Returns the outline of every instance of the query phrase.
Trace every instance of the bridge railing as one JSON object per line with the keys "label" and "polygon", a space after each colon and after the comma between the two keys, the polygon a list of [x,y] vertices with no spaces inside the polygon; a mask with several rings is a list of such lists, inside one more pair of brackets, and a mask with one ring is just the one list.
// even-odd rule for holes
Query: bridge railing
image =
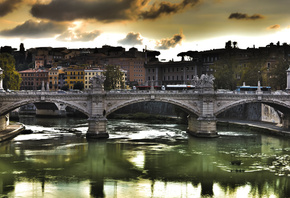
{"label": "bridge railing", "polygon": [[199,93],[198,91],[192,90],[152,90],[154,91],[150,90],[111,90],[106,93],[108,94],[134,94],[138,93],[139,94],[143,94],[156,93],[160,94],[165,93],[163,94],[174,93]]}
{"label": "bridge railing", "polygon": [[72,94],[79,95],[85,93],[90,93],[90,91],[49,91],[33,90],[12,90],[10,91],[0,92],[0,95],[43,95],[53,95],[68,94]]}
{"label": "bridge railing", "polygon": [[[6,91],[0,92],[0,95],[60,95],[62,94],[67,95],[71,95],[71,94],[75,95],[86,94],[90,94],[91,92],[90,90],[78,91],[80,90],[72,91],[61,91],[63,90],[57,91],[51,91],[31,90],[20,90],[14,91]],[[147,90],[112,90],[108,91],[105,91],[106,94],[148,94],[152,93],[163,94],[201,94],[202,92],[198,90]],[[238,95],[283,95],[289,95],[289,93],[281,90],[270,92],[259,92],[261,93],[253,92],[244,92],[230,91],[226,90],[228,91],[215,91],[214,94],[223,95],[229,95],[233,94]]]}

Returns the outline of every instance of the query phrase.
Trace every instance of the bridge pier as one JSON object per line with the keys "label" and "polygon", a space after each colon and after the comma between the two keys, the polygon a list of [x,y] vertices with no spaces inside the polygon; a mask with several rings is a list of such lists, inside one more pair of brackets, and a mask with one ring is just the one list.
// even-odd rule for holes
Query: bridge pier
{"label": "bridge pier", "polygon": [[0,131],[3,130],[5,130],[9,124],[9,113],[8,115],[4,115],[0,116]]}
{"label": "bridge pier", "polygon": [[92,118],[89,118],[88,121],[88,130],[86,136],[87,139],[94,139],[109,138],[109,134],[106,132],[107,120],[105,117],[96,117]]}
{"label": "bridge pier", "polygon": [[198,137],[217,137],[219,136],[217,132],[216,125],[216,119],[213,115],[213,117],[197,117],[194,115],[189,115],[188,118],[188,127],[187,132],[192,135]]}
{"label": "bridge pier", "polygon": [[290,114],[288,113],[283,113],[282,122],[282,127],[285,129],[290,129]]}

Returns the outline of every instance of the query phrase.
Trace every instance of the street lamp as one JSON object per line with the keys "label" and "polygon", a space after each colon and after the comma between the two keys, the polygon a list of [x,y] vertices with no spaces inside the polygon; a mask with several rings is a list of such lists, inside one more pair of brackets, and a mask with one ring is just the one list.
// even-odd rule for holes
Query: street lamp
{"label": "street lamp", "polygon": [[3,70],[4,69],[0,68],[0,92],[4,92],[3,85]]}
{"label": "street lamp", "polygon": [[290,64],[288,70],[286,70],[287,74],[287,85],[286,89],[288,93],[290,90]]}
{"label": "street lamp", "polygon": [[257,91],[260,92],[261,92],[261,88],[260,77],[260,73],[262,72],[258,71],[258,86]]}

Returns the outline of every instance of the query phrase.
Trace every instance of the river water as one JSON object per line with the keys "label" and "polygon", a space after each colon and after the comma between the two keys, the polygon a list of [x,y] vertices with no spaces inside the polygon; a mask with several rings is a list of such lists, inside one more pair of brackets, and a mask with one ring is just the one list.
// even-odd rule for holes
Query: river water
{"label": "river water", "polygon": [[209,197],[221,198],[230,197],[271,197],[290,197],[290,138],[284,138],[248,131],[223,129],[219,130],[220,137],[211,139],[194,138],[186,134],[186,125],[170,124],[153,124],[129,120],[108,120],[108,130],[111,137],[107,140],[88,142],[85,138],[87,127],[87,119],[81,119],[66,118],[54,119],[29,117],[19,119],[28,129],[32,129],[34,133],[20,135],[12,140],[0,144],[0,197],[41,197],[50,198],[57,197],[68,198],[107,197],[111,198],[144,197],[164,198]]}

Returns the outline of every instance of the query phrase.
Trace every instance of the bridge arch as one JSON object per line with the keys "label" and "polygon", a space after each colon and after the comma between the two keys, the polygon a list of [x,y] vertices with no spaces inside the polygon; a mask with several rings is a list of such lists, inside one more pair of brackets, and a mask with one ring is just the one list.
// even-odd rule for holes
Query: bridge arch
{"label": "bridge arch", "polygon": [[156,99],[154,100],[141,98],[139,99],[135,99],[131,100],[123,101],[115,105],[107,104],[106,115],[107,116],[121,108],[134,104],[140,103],[143,102],[159,102],[172,104],[179,107],[187,113],[190,114],[194,114],[198,116],[200,115],[200,113],[196,106],[195,108],[188,104],[180,102],[180,101],[169,99]]}
{"label": "bridge arch", "polygon": [[276,100],[262,99],[261,100],[255,99],[244,99],[246,100],[241,100],[228,103],[220,109],[215,112],[214,113],[215,116],[217,116],[225,111],[237,106],[240,105],[252,103],[259,103],[268,105],[281,112],[287,114],[285,113],[290,113],[290,104],[287,103],[280,100]]}
{"label": "bridge arch", "polygon": [[60,103],[70,107],[77,110],[81,112],[87,116],[89,117],[90,116],[90,112],[85,108],[84,108],[78,104],[73,102],[68,101],[51,99],[49,100],[42,100],[28,99],[24,99],[26,100],[21,100],[17,102],[12,103],[8,103],[10,104],[3,107],[3,105],[0,109],[1,115],[5,115],[17,108],[28,104],[43,103]]}

